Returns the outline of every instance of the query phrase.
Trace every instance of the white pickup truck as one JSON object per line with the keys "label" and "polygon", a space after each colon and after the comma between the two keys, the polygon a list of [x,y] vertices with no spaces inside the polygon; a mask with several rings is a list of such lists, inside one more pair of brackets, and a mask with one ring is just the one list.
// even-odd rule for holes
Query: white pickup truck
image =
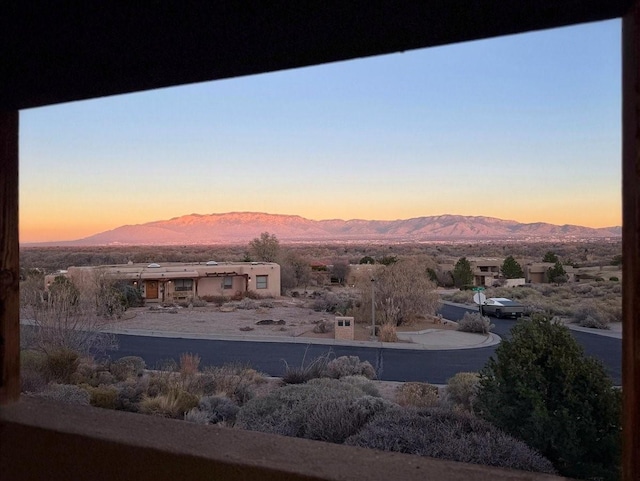
{"label": "white pickup truck", "polygon": [[498,318],[511,316],[514,317],[521,317],[525,314],[527,309],[525,305],[506,298],[487,298],[481,307],[482,313],[484,315],[492,315]]}

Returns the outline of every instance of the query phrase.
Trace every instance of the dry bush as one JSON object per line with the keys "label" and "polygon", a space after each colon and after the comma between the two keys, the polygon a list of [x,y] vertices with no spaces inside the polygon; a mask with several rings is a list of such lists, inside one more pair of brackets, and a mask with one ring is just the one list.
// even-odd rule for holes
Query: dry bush
{"label": "dry bush", "polygon": [[379,331],[379,338],[381,342],[398,342],[397,330],[396,326],[392,324],[388,323],[383,323]]}
{"label": "dry bush", "polygon": [[111,363],[109,370],[116,379],[118,381],[123,381],[131,377],[138,377],[142,375],[146,366],[145,360],[137,356],[124,356]]}
{"label": "dry bush", "polygon": [[229,302],[229,298],[225,296],[219,295],[204,295],[199,297],[205,302],[211,303],[218,307],[220,307],[224,304],[228,302]]}
{"label": "dry bush", "polygon": [[64,384],[70,383],[72,377],[76,371],[80,363],[80,356],[77,352],[67,348],[57,348],[46,353],[46,371],[48,379]]}
{"label": "dry bush", "polygon": [[368,378],[362,375],[349,375],[349,376],[340,377],[340,381],[354,386],[363,391],[366,395],[374,397],[380,397],[380,393],[375,384]]}
{"label": "dry bush", "polygon": [[474,372],[459,372],[447,381],[446,397],[447,401],[453,408],[471,412],[479,389],[479,375]]}
{"label": "dry bush", "polygon": [[191,377],[198,373],[198,371],[201,359],[198,354],[184,353],[180,355],[179,365],[179,369],[180,375],[184,378]]}
{"label": "dry bush", "polygon": [[47,369],[46,364],[46,355],[38,351],[28,351],[23,350],[20,354],[21,367],[20,370],[21,392],[39,392],[45,389],[48,383]]}
{"label": "dry bush", "polygon": [[327,372],[329,361],[331,354],[327,353],[317,357],[310,362],[306,364],[306,351],[300,366],[290,366],[285,360],[285,371],[282,377],[282,382],[285,384],[298,384],[305,383],[313,379],[324,377],[328,375]]}
{"label": "dry bush", "polygon": [[90,395],[86,390],[74,385],[51,383],[43,390],[34,396],[45,398],[50,400],[72,404],[89,405],[90,401]]}
{"label": "dry bush", "polygon": [[335,327],[333,322],[323,319],[314,326],[313,331],[315,333],[326,333],[333,332]]}
{"label": "dry bush", "polygon": [[202,424],[214,424],[223,423],[228,426],[233,425],[239,408],[237,404],[225,397],[215,396],[207,396],[200,399],[197,407],[192,409],[185,414],[185,420],[191,422]]}
{"label": "dry bush", "polygon": [[394,409],[377,415],[356,434],[346,440],[345,444],[389,451],[407,453],[455,461],[547,473],[555,473],[553,466],[548,460],[522,442],[506,434],[488,423],[462,413],[429,410],[421,411]]}
{"label": "dry bush", "polygon": [[[387,266],[379,266],[370,278],[360,278],[358,285],[361,294],[360,307],[356,317],[362,321],[371,322],[371,292],[373,287],[375,294],[375,309],[377,318],[383,323],[389,323],[397,325],[409,324],[419,317],[434,315],[440,304],[440,297],[435,291],[435,286],[429,279],[426,264],[410,259],[404,259]],[[376,281],[371,281],[372,277]]]}
{"label": "dry bush", "polygon": [[253,398],[256,386],[266,382],[264,375],[246,365],[229,363],[221,366],[210,366],[204,369],[204,372],[195,378],[194,384],[196,391],[201,393],[206,396],[219,395],[223,395],[241,405]]}
{"label": "dry bush", "polygon": [[174,387],[165,394],[161,394],[152,397],[148,396],[144,396],[140,402],[139,409],[142,413],[178,419],[184,417],[185,413],[197,406],[199,402],[199,397],[185,390]]}
{"label": "dry bush", "polygon": [[421,382],[407,382],[400,385],[396,390],[396,402],[401,406],[408,406],[420,408],[435,407],[439,404],[438,387],[430,384]]}
{"label": "dry bush", "polygon": [[204,299],[200,298],[194,298],[193,300],[192,298],[190,305],[193,307],[205,307],[207,306],[207,302]]}
{"label": "dry bush", "polygon": [[236,426],[241,428],[284,435],[336,442],[340,442],[359,430],[374,414],[385,411],[394,405],[388,401],[366,395],[363,391],[352,384],[334,379],[323,378],[312,380],[305,384],[284,386],[263,397],[254,399],[241,408],[237,415]]}
{"label": "dry bush", "polygon": [[239,301],[235,304],[238,309],[249,310],[257,309],[260,305],[252,299],[248,297],[246,297]]}
{"label": "dry bush", "polygon": [[484,334],[488,334],[494,326],[488,317],[482,315],[476,312],[466,312],[461,320],[459,320],[457,330],[463,332],[477,333]]}
{"label": "dry bush", "polygon": [[609,329],[609,324],[613,316],[607,313],[605,308],[594,301],[582,304],[573,311],[573,320],[583,327],[602,329]]}
{"label": "dry bush", "polygon": [[117,390],[116,405],[114,409],[132,412],[139,412],[139,403],[147,393],[149,388],[149,379],[146,377],[138,377],[140,378],[131,379],[118,383],[115,386]]}
{"label": "dry bush", "polygon": [[327,363],[326,368],[326,376],[339,379],[348,376],[363,376],[369,379],[376,379],[376,373],[374,367],[367,361],[361,361],[358,356],[340,356]]}
{"label": "dry bush", "polygon": [[95,407],[111,409],[116,409],[118,397],[118,389],[114,386],[103,386],[95,387],[87,386],[86,388],[90,395],[90,404]]}

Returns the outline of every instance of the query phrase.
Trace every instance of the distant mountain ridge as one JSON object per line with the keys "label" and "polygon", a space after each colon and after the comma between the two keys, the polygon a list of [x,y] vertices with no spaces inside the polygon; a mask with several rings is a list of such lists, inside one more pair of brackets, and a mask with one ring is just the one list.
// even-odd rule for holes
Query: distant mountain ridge
{"label": "distant mountain ridge", "polygon": [[233,212],[207,215],[193,214],[135,225],[126,225],[81,239],[57,244],[72,245],[142,245],[219,244],[245,243],[267,231],[277,236],[281,241],[290,242],[374,241],[407,242],[471,240],[566,240],[616,238],[621,237],[621,227],[594,228],[572,225],[557,225],[546,223],[520,223],[516,221],[480,216],[445,215],[421,217],[388,221],[355,219],[351,220],[330,219],[315,221],[296,215],[271,214],[255,212]]}

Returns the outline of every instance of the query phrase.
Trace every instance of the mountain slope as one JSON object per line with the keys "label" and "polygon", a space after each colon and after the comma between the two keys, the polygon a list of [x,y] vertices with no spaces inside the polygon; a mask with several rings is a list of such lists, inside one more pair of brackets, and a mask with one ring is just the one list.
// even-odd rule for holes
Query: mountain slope
{"label": "mountain slope", "polygon": [[150,245],[238,243],[247,242],[266,231],[274,234],[282,241],[323,241],[418,241],[441,240],[516,240],[521,239],[536,240],[561,240],[616,237],[621,235],[621,227],[601,228],[597,229],[572,225],[557,225],[545,223],[524,224],[515,221],[479,216],[444,215],[389,221],[355,219],[346,221],[338,219],[315,221],[295,215],[282,215],[251,212],[234,212],[208,215],[194,214],[136,225],[128,225],[65,244],[77,245],[142,244]]}

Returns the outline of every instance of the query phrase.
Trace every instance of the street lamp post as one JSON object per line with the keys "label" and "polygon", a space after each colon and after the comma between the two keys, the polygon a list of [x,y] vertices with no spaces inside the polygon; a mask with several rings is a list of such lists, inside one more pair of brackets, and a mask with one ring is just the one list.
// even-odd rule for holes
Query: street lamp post
{"label": "street lamp post", "polygon": [[374,341],[376,340],[375,319],[375,278],[372,278],[371,281],[372,290],[371,295],[372,300],[371,304],[371,308],[372,326],[371,340]]}

